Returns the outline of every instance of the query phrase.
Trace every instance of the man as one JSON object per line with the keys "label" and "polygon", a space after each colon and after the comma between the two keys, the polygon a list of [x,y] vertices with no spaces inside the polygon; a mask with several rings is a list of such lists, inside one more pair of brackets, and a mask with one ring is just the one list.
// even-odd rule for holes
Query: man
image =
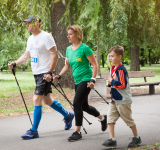
{"label": "man", "polygon": [[14,67],[24,63],[31,57],[31,64],[32,72],[33,72],[36,84],[35,92],[33,98],[34,105],[33,124],[32,129],[28,130],[22,137],[24,139],[29,139],[38,138],[39,136],[37,129],[41,119],[42,113],[42,101],[47,105],[54,109],[60,113],[64,116],[65,126],[65,130],[66,130],[70,129],[72,125],[72,121],[74,117],[74,114],[70,112],[68,113],[63,107],[57,100],[52,100],[50,93],[52,93],[51,85],[50,81],[52,80],[52,74],[57,64],[58,58],[57,50],[55,42],[51,34],[48,33],[40,29],[41,24],[41,20],[38,16],[36,17],[31,16],[27,19],[22,21],[27,23],[28,31],[32,33],[27,42],[27,47],[25,52],[17,61],[9,63],[8,65],[11,70]]}

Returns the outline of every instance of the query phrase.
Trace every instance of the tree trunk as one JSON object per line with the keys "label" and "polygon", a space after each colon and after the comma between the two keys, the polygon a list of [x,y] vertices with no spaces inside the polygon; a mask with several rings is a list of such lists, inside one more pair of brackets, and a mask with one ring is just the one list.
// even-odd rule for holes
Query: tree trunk
{"label": "tree trunk", "polygon": [[149,66],[151,66],[151,49],[149,47]]}
{"label": "tree trunk", "polygon": [[[65,7],[62,2],[63,1],[60,1],[56,3],[55,2],[53,10],[51,12],[51,20],[52,34],[55,40],[57,46],[57,50],[61,52],[63,56],[66,56],[66,48],[70,45],[67,38],[67,33],[66,28],[63,21],[61,24],[60,22],[57,26],[58,21],[62,18],[62,16],[64,13],[66,8]],[[73,79],[71,67],[70,68],[65,75],[61,78],[60,82],[61,86],[71,88],[73,89],[74,87],[74,81]],[[58,61],[58,63],[55,70],[55,74],[59,74],[65,64],[65,60],[62,58],[61,57]]]}
{"label": "tree trunk", "polygon": [[130,52],[131,62],[130,71],[140,71],[139,58],[139,47],[137,45],[136,39],[135,41],[134,39],[134,43],[133,47],[130,48]]}
{"label": "tree trunk", "polygon": [[97,25],[98,37],[97,51],[96,57],[98,65],[98,74],[101,78],[100,65],[100,30],[99,25]]}
{"label": "tree trunk", "polygon": [[141,58],[140,63],[142,67],[145,65],[144,50],[144,48],[141,48]]}
{"label": "tree trunk", "polygon": [[104,54],[102,54],[102,65],[104,69],[105,62],[104,58]]}

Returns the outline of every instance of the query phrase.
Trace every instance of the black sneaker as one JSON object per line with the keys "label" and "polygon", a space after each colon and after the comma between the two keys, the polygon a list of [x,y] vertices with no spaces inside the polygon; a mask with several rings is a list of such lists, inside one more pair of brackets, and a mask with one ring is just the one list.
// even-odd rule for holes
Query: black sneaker
{"label": "black sneaker", "polygon": [[81,132],[79,133],[76,131],[74,132],[73,133],[68,139],[70,141],[74,141],[78,140],[82,138]]}
{"label": "black sneaker", "polygon": [[103,115],[105,119],[103,121],[99,121],[101,122],[101,130],[104,131],[107,129],[107,115]]}
{"label": "black sneaker", "polygon": [[117,145],[117,144],[116,140],[114,140],[111,138],[102,143],[103,146],[110,147],[116,147]]}
{"label": "black sneaker", "polygon": [[128,144],[128,147],[136,147],[142,142],[140,136],[139,138],[135,137],[133,137],[131,143]]}

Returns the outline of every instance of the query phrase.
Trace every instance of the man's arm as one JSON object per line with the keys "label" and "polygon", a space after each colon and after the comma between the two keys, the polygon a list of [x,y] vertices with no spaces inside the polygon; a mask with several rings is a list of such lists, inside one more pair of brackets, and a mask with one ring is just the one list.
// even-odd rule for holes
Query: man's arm
{"label": "man's arm", "polygon": [[[25,51],[25,52],[16,62],[15,60],[16,66],[20,65],[24,63],[29,59],[30,55],[29,51]],[[10,69],[13,69],[14,62],[10,63],[8,65]]]}
{"label": "man's arm", "polygon": [[[53,73],[54,70],[56,66],[58,61],[58,58],[57,49],[55,45],[54,47],[52,47],[49,51],[52,57],[51,60],[50,69],[49,67],[49,72]],[[47,74],[46,77],[43,78],[48,82],[50,82],[52,77],[50,74]]]}
{"label": "man's arm", "polygon": [[57,64],[58,60],[58,55],[56,46],[55,46],[53,47],[49,50],[49,51],[52,56],[51,61],[50,67],[49,71],[53,73],[54,70]]}

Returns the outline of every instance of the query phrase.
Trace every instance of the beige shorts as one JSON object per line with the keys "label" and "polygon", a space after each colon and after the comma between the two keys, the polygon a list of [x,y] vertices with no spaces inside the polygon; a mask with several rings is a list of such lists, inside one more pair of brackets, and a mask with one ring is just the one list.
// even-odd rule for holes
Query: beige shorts
{"label": "beige shorts", "polygon": [[132,115],[131,104],[118,104],[114,102],[113,102],[109,104],[109,108],[107,116],[107,123],[116,123],[116,121],[117,121],[120,116],[126,124],[130,127],[131,127],[135,124],[133,118],[132,120]]}

